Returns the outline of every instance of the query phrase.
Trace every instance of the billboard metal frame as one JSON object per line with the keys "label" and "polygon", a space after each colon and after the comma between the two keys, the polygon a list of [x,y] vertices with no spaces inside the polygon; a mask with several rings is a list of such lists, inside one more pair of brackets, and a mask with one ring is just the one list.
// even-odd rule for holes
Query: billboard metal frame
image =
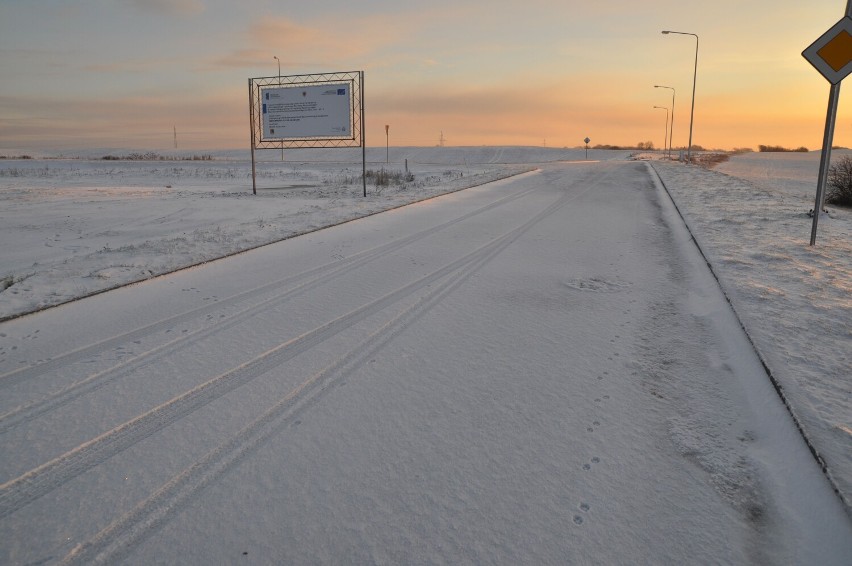
{"label": "billboard metal frame", "polygon": [[[366,197],[366,152],[364,118],[364,71],[359,71],[339,72],[252,78],[248,79],[252,169],[252,178],[253,194],[256,194],[256,166],[255,151],[262,149],[309,148],[362,147],[362,171],[363,193]],[[264,139],[263,134],[263,118],[260,110],[262,106],[262,90],[277,87],[281,88],[332,85],[348,83],[350,94],[350,135],[329,137],[325,136],[307,136],[295,138],[278,138]]]}

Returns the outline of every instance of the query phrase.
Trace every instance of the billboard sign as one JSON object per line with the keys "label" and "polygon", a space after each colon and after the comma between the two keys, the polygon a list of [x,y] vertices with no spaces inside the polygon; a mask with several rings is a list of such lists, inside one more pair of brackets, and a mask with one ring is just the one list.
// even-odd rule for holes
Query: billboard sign
{"label": "billboard sign", "polygon": [[248,78],[248,89],[253,191],[256,195],[256,149],[281,149],[284,160],[283,148],[361,148],[363,191],[366,197],[366,148],[364,126],[364,71],[339,72],[252,78]]}
{"label": "billboard sign", "polygon": [[303,85],[283,87],[275,86],[261,89],[262,140],[279,140],[313,138],[352,138],[352,121],[351,82],[334,84],[325,84],[318,86]]}

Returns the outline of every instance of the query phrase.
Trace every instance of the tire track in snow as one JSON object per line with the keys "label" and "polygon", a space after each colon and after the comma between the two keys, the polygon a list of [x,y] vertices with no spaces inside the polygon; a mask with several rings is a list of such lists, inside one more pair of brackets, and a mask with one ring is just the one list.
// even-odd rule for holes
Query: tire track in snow
{"label": "tire track in snow", "polygon": [[[293,358],[421,288],[434,282],[460,266],[457,261],[431,274],[291,340],[281,344],[259,356],[205,382],[131,420],[0,486],[0,519],[102,462],[259,376]],[[470,260],[465,257],[460,262],[465,263]]]}
{"label": "tire track in snow", "polygon": [[252,317],[271,308],[276,304],[293,298],[340,275],[363,266],[382,254],[378,253],[359,262],[341,266],[325,275],[302,283],[295,288],[265,300],[226,319],[218,321],[215,325],[188,333],[103,371],[98,372],[29,404],[24,405],[0,415],[0,435],[83,396],[121,379],[144,367],[194,344],[210,336],[226,331]]}
{"label": "tire track in snow", "polygon": [[536,189],[531,189],[495,202],[472,213],[399,240],[374,248],[333,264],[326,272],[299,284],[294,288],[263,301],[218,322],[213,326],[185,334],[105,370],[98,372],[29,404],[24,405],[0,415],[0,436],[24,423],[120,379],[153,362],[212,335],[225,331],[280,303],[284,302],[318,286],[327,283],[344,274],[364,266],[377,259],[478,214],[523,197]]}
{"label": "tire track in snow", "polygon": [[563,194],[558,200],[521,226],[501,236],[463,258],[464,263],[444,275],[448,277],[413,304],[389,320],[360,344],[340,358],[293,389],[273,406],[233,437],[181,472],[129,512],[98,533],[88,541],[75,547],[62,561],[63,565],[86,564],[110,564],[125,558],[132,549],[178,513],[198,492],[247,458],[267,440],[289,425],[294,418],[315,404],[341,380],[374,356],[396,336],[427,313],[445,297],[537,223],[565,206],[575,195]]}
{"label": "tire track in snow", "polygon": [[47,462],[0,486],[0,518],[4,518],[83,473],[263,374],[370,316],[380,312],[389,306],[473,263],[506,241],[512,241],[535,224],[565,205],[573,198],[591,190],[592,186],[574,195],[562,194],[558,200],[523,225],[499,237],[439,269],[373,301],[265,352],[259,356],[211,379],[158,406]]}
{"label": "tire track in snow", "polygon": [[[534,187],[519,193],[504,197],[459,217],[409,236],[353,255],[261,286],[254,289],[236,294],[217,302],[169,317],[117,336],[67,352],[44,362],[17,369],[0,375],[0,390],[100,353],[174,327],[186,322],[214,313],[224,308],[280,288],[306,281],[303,285],[327,282],[347,271],[361,266],[385,254],[395,251],[480,214],[484,213],[524,197],[538,188]],[[136,358],[149,354],[144,352]]]}

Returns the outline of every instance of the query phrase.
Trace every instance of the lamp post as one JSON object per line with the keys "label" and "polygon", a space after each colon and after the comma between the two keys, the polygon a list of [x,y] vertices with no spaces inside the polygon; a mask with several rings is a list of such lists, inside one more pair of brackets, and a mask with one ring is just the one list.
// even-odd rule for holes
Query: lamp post
{"label": "lamp post", "polygon": [[[273,56],[273,58],[277,61],[278,65],[278,83],[280,87],[281,81],[281,77],[280,60],[277,56]],[[282,140],[281,153],[281,160],[284,161],[284,149],[283,142]]]}
{"label": "lamp post", "polygon": [[386,133],[386,163],[389,163],[389,125],[385,125]]}
{"label": "lamp post", "polygon": [[676,90],[672,87],[661,85],[654,85],[654,88],[660,88],[669,89],[673,91],[672,97],[671,118],[669,129],[669,151],[668,158],[671,159],[672,144],[673,138],[673,123],[674,119],[675,99]]}
{"label": "lamp post", "polygon": [[695,37],[695,55],[694,72],[692,96],[692,103],[690,119],[690,123],[689,144],[687,152],[687,161],[691,163],[691,150],[692,142],[693,124],[694,112],[695,94],[697,75],[697,64],[698,56],[699,36],[693,33],[664,30],[661,34],[672,34],[689,35]]}
{"label": "lamp post", "polygon": [[662,109],[666,110],[666,121],[664,135],[664,146],[663,150],[665,153],[665,140],[669,130],[669,109],[666,107],[658,106],[654,106],[655,109]]}

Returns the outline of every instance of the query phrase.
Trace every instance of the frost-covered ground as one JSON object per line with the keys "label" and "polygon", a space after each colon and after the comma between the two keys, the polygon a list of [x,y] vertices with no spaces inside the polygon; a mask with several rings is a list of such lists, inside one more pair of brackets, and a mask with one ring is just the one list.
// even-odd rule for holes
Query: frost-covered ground
{"label": "frost-covered ground", "polygon": [[[812,220],[807,213],[813,209],[820,153],[754,153],[735,156],[710,171],[661,162],[654,163],[721,282],[768,367],[781,386],[812,443],[823,459],[848,505],[852,500],[852,210],[828,206],[828,213],[820,217],[816,246],[809,246]],[[835,158],[845,152],[834,151]]]}
{"label": "frost-covered ground", "polygon": [[[251,167],[247,152],[219,152],[212,161],[105,161],[94,156],[125,156],[129,151],[90,151],[84,158],[0,160],[0,320],[226,255],[402,205],[530,170],[526,162],[580,158],[581,153],[556,150],[525,152],[520,148],[473,148],[462,153],[446,148],[393,148],[392,163],[385,164],[386,150],[370,150],[367,170],[405,173],[406,161],[414,179],[379,187],[369,178],[366,199],[363,195],[361,152],[357,150],[288,150],[285,163],[272,159],[280,154],[264,151],[257,169],[258,195],[251,195]],[[610,152],[608,158],[626,155]],[[20,155],[13,150],[3,154]]]}
{"label": "frost-covered ground", "polygon": [[[369,179],[366,199],[362,195],[360,149],[288,150],[282,163],[277,151],[258,152],[258,195],[252,195],[249,152],[161,152],[165,157],[212,156],[212,161],[111,161],[100,157],[128,155],[130,150],[99,149],[72,156],[36,155],[34,160],[2,159],[0,168],[0,320],[165,273],[337,223],[526,171],[543,162],[585,160],[584,151],[517,147],[391,148],[387,165],[385,148],[369,149],[367,170],[404,172],[406,163],[415,179],[381,188]],[[817,247],[808,244],[819,152],[805,153],[755,153],[738,155],[711,171],[659,161],[653,162],[699,240],[770,369],[784,387],[809,436],[828,465],[847,502],[852,500],[852,276],[852,211],[834,207],[821,219]],[[592,150],[589,160],[625,159],[630,153]],[[3,150],[3,155],[20,155],[21,151]]]}
{"label": "frost-covered ground", "polygon": [[[540,170],[257,250],[0,325],[2,470],[0,498],[1,553],[9,563],[276,562],[437,562],[842,563],[852,550],[849,517],[812,460],[652,172],[623,153],[591,154],[614,162],[541,166]],[[343,153],[294,154],[290,163],[263,162],[260,195],[249,195],[246,159],[222,155],[212,162],[107,163],[93,160],[29,160],[4,163],[0,266],[13,266],[0,305],[26,291],[31,308],[199,261],[410,201],[559,160],[581,160],[583,152],[521,148],[393,149],[394,170],[407,158],[416,178],[409,186],[360,197],[357,160]],[[679,164],[655,163],[799,418],[841,490],[850,469],[843,459],[848,439],[820,432],[848,429],[848,304],[828,292],[850,272],[838,256],[831,284],[812,289],[790,275],[804,258],[836,253],[828,243],[806,250],[809,223],[777,203],[773,193],[742,179]],[[803,384],[788,367],[800,348],[799,310],[831,299],[840,318],[817,329],[824,359]],[[777,301],[750,295],[738,276],[804,299],[766,314],[760,309]],[[739,267],[777,255],[786,216],[806,229],[782,251],[791,258],[760,269]],[[823,237],[849,220],[836,210]],[[372,152],[369,169],[378,169],[384,152]]]}

